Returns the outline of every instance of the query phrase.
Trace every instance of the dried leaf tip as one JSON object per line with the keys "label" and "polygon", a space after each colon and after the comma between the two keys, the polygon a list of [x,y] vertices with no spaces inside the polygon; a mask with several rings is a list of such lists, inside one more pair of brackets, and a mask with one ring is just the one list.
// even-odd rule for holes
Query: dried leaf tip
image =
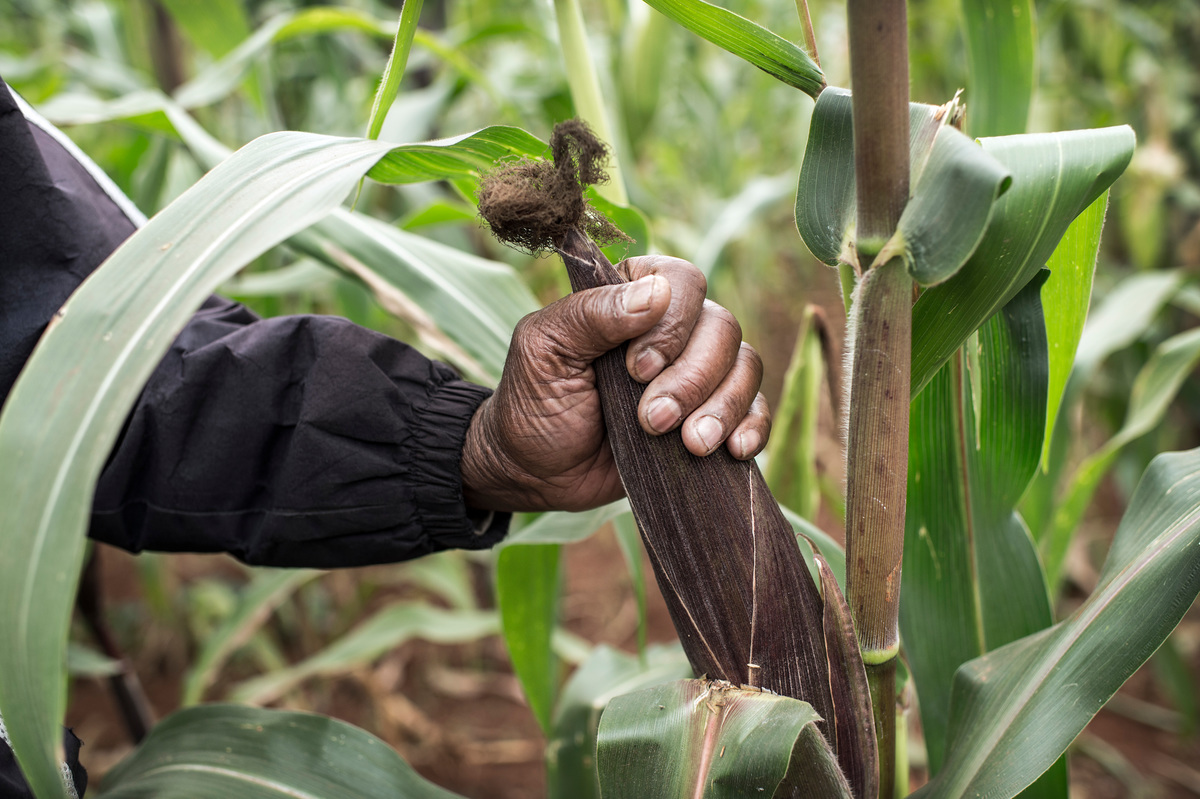
{"label": "dried leaf tip", "polygon": [[604,167],[609,153],[608,147],[597,138],[582,120],[574,119],[557,124],[550,139],[553,162],[523,159],[499,167],[482,178],[477,196],[480,214],[498,240],[534,255],[555,249],[569,230],[576,229],[601,244],[632,240],[586,201],[584,194],[586,186],[604,183],[609,179]]}

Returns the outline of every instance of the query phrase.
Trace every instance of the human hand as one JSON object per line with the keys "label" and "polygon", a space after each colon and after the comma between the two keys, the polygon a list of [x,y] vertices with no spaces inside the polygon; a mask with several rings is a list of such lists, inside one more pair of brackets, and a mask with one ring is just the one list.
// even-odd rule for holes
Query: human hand
{"label": "human hand", "polygon": [[521,320],[515,330],[504,372],[495,394],[479,407],[467,432],[461,467],[465,497],[469,506],[482,510],[584,510],[615,500],[624,493],[607,440],[592,360],[628,340],[626,363],[632,377],[648,385],[637,408],[641,427],[656,436],[681,427],[684,446],[697,456],[707,455],[723,444],[736,459],[751,459],[765,446],[770,430],[770,414],[761,392],[762,361],[753,348],[741,341],[741,327],[729,311],[705,299],[706,279],[692,264],[673,257],[647,256],[625,260],[616,268],[631,282],[574,293]]}

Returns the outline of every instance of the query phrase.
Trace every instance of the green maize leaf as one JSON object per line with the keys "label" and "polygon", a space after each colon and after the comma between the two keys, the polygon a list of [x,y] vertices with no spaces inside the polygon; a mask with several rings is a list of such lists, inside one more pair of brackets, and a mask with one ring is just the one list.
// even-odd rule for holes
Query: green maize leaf
{"label": "green maize leaf", "polygon": [[622,499],[594,509],[576,513],[557,511],[541,513],[512,533],[500,545],[504,547],[522,544],[562,544],[573,543],[586,539],[606,524],[630,512],[628,500]]}
{"label": "green maize leaf", "polygon": [[240,684],[231,694],[232,701],[250,704],[264,704],[276,700],[303,681],[316,676],[328,677],[343,674],[374,661],[396,647],[410,640],[419,639],[440,644],[454,644],[473,641],[496,634],[499,630],[499,623],[495,612],[466,609],[448,610],[419,601],[400,601],[385,607],[322,650],[285,669],[268,673]]}
{"label": "green maize leaf", "polygon": [[73,676],[98,678],[115,676],[124,672],[125,666],[118,660],[113,659],[90,647],[72,641],[68,643],[66,659],[67,672]]}
{"label": "green maize leaf", "polygon": [[[917,690],[931,773],[936,774],[945,760],[952,677],[961,664],[1050,625],[1054,617],[1036,549],[1024,524],[1013,509],[1040,462],[1049,361],[1039,292],[1047,273],[1043,272],[979,330],[978,356],[970,359],[960,350],[912,403],[901,634]],[[1065,778],[1065,763],[1049,780]],[[981,370],[977,382],[967,370]],[[1032,795],[1056,796],[1052,790]]]}
{"label": "green maize leaf", "polygon": [[[958,107],[953,102],[943,107],[910,103],[910,147],[912,196],[898,224],[897,233],[876,259],[881,264],[895,254],[903,254],[910,274],[922,285],[938,284],[953,275],[966,261],[983,237],[993,205],[1010,183],[1007,169],[949,124]],[[832,265],[856,259],[853,228],[856,212],[851,96],[849,91],[830,87],[821,94],[813,111],[807,148],[797,190],[795,212],[797,227],[807,246],[820,260]]]}
{"label": "green maize leaf", "polygon": [[558,605],[560,545],[554,544],[503,547],[498,556],[495,576],[497,597],[503,634],[514,670],[520,681],[531,708],[545,734],[549,736],[553,704],[558,688],[558,668],[551,646]]}
{"label": "green maize leaf", "polygon": [[[799,515],[809,519],[816,518],[820,500],[816,449],[821,391],[826,371],[821,338],[829,333],[817,328],[825,323],[814,307],[810,305],[805,308],[797,334],[790,362],[784,377],[784,386],[779,405],[774,414],[772,434],[767,451],[767,465],[764,476],[772,492],[781,504],[794,508]],[[832,396],[838,389],[831,387]]]}
{"label": "green maize leaf", "polygon": [[218,167],[127,240],[72,296],[41,339],[0,414],[0,470],[0,524],[7,532],[6,557],[0,569],[0,638],[11,643],[0,652],[0,705],[15,752],[35,792],[46,798],[63,795],[56,751],[64,700],[60,679],[75,586],[82,563],[88,515],[95,481],[139,391],[180,328],[213,290],[250,260],[336,208],[358,180],[391,146],[377,142],[333,139],[309,134],[283,133],[260,138]]}
{"label": "green maize leaf", "polygon": [[764,215],[795,190],[795,176],[793,172],[773,177],[756,177],[749,180],[737,194],[721,202],[690,258],[693,264],[710,279],[726,247],[733,241],[746,235],[753,222]]}
{"label": "green maize leaf", "polygon": [[969,73],[967,101],[968,111],[966,119],[968,131],[973,137],[1024,134],[1035,81],[1035,14],[1032,0],[962,0]]}
{"label": "green maize leaf", "polygon": [[186,707],[200,702],[206,689],[216,678],[226,659],[264,624],[277,607],[302,585],[318,576],[320,572],[313,570],[297,570],[282,569],[259,572],[243,590],[236,609],[207,639],[185,677],[181,704]]}
{"label": "green maize leaf", "polygon": [[478,607],[471,570],[464,551],[458,550],[445,550],[405,562],[398,571],[398,581],[406,585],[416,586],[445,601],[452,609],[474,609]]}
{"label": "green maize leaf", "polygon": [[[366,215],[338,209],[288,243],[318,260],[347,272],[366,283],[384,306],[410,323],[432,355],[450,361],[480,383],[495,385],[502,369],[513,327],[520,318],[540,306],[512,268],[408,233]],[[398,147],[370,176],[384,182],[403,183],[445,179],[463,183],[469,195],[479,174],[493,166],[492,159],[542,155],[549,149],[545,143],[517,128],[492,127],[461,136]],[[78,96],[53,105],[51,120],[66,124],[86,124],[123,119],[147,119],[180,137],[206,166],[214,166],[228,156],[229,150],[206,133],[180,106],[159,93],[146,92],[122,101],[102,101]],[[590,200],[637,241],[629,247],[629,255],[645,254],[650,239],[646,220],[636,209],[614,205],[593,195]]]}
{"label": "green maize leaf", "polygon": [[174,20],[184,31],[192,43],[211,56],[218,58],[225,56],[250,35],[250,23],[246,15],[244,4],[239,0],[211,0],[200,5],[189,0],[163,0],[162,5],[167,9]]}
{"label": "green maize leaf", "polygon": [[1112,438],[1082,462],[1071,479],[1053,515],[1049,529],[1040,542],[1050,586],[1056,591],[1063,577],[1062,568],[1071,540],[1099,484],[1125,446],[1153,429],[1162,420],[1184,381],[1200,362],[1200,327],[1172,337],[1161,343],[1135,379],[1125,420],[1122,426]]}
{"label": "green maize leaf", "polygon": [[629,572],[638,612],[638,627],[637,631],[639,656],[645,653],[648,628],[646,583],[643,562],[643,546],[635,521],[631,513],[618,517],[613,524],[614,533]]}
{"label": "green maize leaf", "polygon": [[804,50],[757,24],[728,10],[701,0],[646,0],[648,5],[694,33],[752,64],[781,81],[802,91],[815,99],[826,85],[820,69]]}
{"label": "green maize leaf", "polygon": [[[60,790],[54,750],[62,708],[55,670],[30,664],[62,663],[72,592],[61,587],[78,573],[92,485],[142,384],[178,330],[213,289],[252,258],[332,211],[351,188],[393,146],[381,143],[290,133],[264,137],[230,158],[138,232],[68,302],[65,315],[44,338],[14,390],[0,420],[0,449],[23,463],[3,485],[15,498],[4,507],[7,529],[31,531],[13,539],[11,569],[21,569],[3,580],[6,606],[15,610],[1,623],[9,640],[19,643],[4,664],[5,679],[0,698],[14,747],[34,785],[48,797]],[[59,365],[79,363],[87,366],[61,377]]]}
{"label": "green maize leaf", "polygon": [[395,32],[395,23],[381,20],[359,10],[330,6],[319,6],[301,10],[285,12],[272,17],[225,56],[179,87],[173,95],[177,103],[184,108],[195,108],[213,104],[227,96],[239,86],[257,58],[274,45],[292,38],[342,31],[354,30],[381,37],[392,37]]}
{"label": "green maize leaf", "polygon": [[1132,156],[1135,140],[1132,129],[1126,126],[1095,130],[1009,136],[981,140],[982,148],[1012,173],[1012,186],[996,203],[984,237],[967,263],[949,281],[924,291],[913,308],[912,393],[915,397],[949,358],[984,321],[1005,304],[1045,265],[1072,221],[1093,203],[1123,171]]}
{"label": "green maize leaf", "polygon": [[599,211],[606,216],[634,241],[632,243],[618,242],[603,248],[603,252],[615,263],[627,257],[643,255],[649,252],[651,235],[648,222],[641,212],[631,206],[621,205],[610,201],[597,193],[594,187],[587,187],[587,200]]}
{"label": "green maize leaf", "polygon": [[496,161],[521,156],[540,156],[548,153],[548,146],[538,138],[519,128],[503,126],[494,126],[471,133],[439,140],[408,145],[382,159],[368,174],[372,179],[383,183],[402,184],[461,177],[474,177],[493,168]]}
{"label": "green maize leaf", "polygon": [[847,798],[853,796],[828,745],[816,726],[820,719],[809,704],[791,698],[702,680],[687,680],[654,687],[612,699],[600,720],[597,759],[602,794],[605,799],[632,799],[682,797],[689,799],[732,799],[749,796]]}
{"label": "green maize leaf", "polygon": [[303,259],[284,267],[267,271],[244,273],[224,283],[219,290],[223,295],[235,298],[257,298],[317,291],[330,288],[337,283],[339,276],[337,272],[311,259]]}
{"label": "green maize leaf", "polygon": [[1127,678],[1141,666],[1177,625],[1200,591],[1200,450],[1158,456],[1148,467],[1119,526],[1096,590],[1070,617],[1048,629],[1022,639],[964,665],[955,675],[945,763],[940,773],[914,795],[923,799],[957,799],[964,796],[1012,797],[1050,766]]}
{"label": "green maize leaf", "polygon": [[596,799],[600,796],[596,762],[596,751],[598,728],[602,714],[610,701],[617,696],[690,676],[691,668],[681,648],[677,645],[647,648],[644,659],[624,653],[606,645],[598,645],[566,683],[554,713],[553,730],[546,747],[548,795],[553,799]]}
{"label": "green maize leaf", "polygon": [[387,60],[373,103],[368,122],[366,138],[378,139],[385,119],[397,95],[404,74],[423,4],[422,0],[405,0],[402,4],[392,49]]}
{"label": "green maize leaf", "polygon": [[1086,383],[1103,361],[1112,354],[1134,344],[1147,332],[1163,307],[1179,292],[1185,276],[1177,270],[1136,274],[1124,280],[1111,290],[1100,305],[1089,317],[1085,325],[1078,348],[1074,369]]}
{"label": "green maize leaf", "polygon": [[179,711],[158,724],[135,752],[106,774],[98,799],[347,799],[463,799],[421,778],[385,741],[344,722],[312,714],[223,705],[208,705]]}
{"label": "green maize leaf", "polygon": [[[550,736],[551,711],[558,686],[557,670],[552,653],[552,638],[558,606],[558,563],[561,544],[583,540],[605,525],[620,518],[631,519],[627,500],[620,500],[596,509],[579,513],[553,512],[543,513],[511,535],[503,544],[497,561],[496,582],[504,636],[514,668],[543,730]],[[638,547],[638,572],[640,581],[640,547]]]}
{"label": "green maize leaf", "polygon": [[[795,218],[797,228],[805,244],[815,257],[829,265],[852,261],[849,254],[853,252],[853,230],[856,214],[856,192],[851,93],[844,89],[829,86],[818,97],[810,119],[810,128],[796,193]],[[926,162],[932,141],[930,130],[938,107],[910,102],[910,159],[914,164]]]}
{"label": "green maize leaf", "polygon": [[1105,192],[1073,221],[1047,263],[1051,275],[1042,290],[1042,298],[1049,354],[1049,381],[1046,430],[1043,441],[1042,464],[1047,464],[1058,411],[1073,365],[1087,315],[1109,193]]}
{"label": "green maize leaf", "polygon": [[103,99],[94,95],[77,91],[69,91],[58,94],[39,106],[40,113],[51,122],[61,127],[122,121],[148,132],[177,138],[186,143],[191,151],[205,167],[211,168],[229,155],[231,150],[206,131],[177,103],[158,90],[139,90],[111,99]]}
{"label": "green maize leaf", "polygon": [[454,201],[435,201],[405,216],[397,222],[398,226],[406,230],[412,231],[428,226],[457,223],[477,223],[478,215],[474,207],[464,202]]}
{"label": "green maize leaf", "polygon": [[[840,586],[845,587],[845,553],[843,548],[826,533],[807,520],[785,506],[779,506],[786,521],[791,525],[798,541],[802,535],[815,545],[828,564]],[[811,549],[802,542],[800,547],[815,581],[820,575],[816,564],[812,557]]]}
{"label": "green maize leaf", "polygon": [[368,216],[339,209],[290,240],[290,244],[311,257],[350,273],[368,285],[386,309],[409,322],[430,352],[460,367],[467,375],[481,383],[495,385],[501,373],[514,326],[521,317],[541,307],[512,268],[399,229]]}
{"label": "green maize leaf", "polygon": [[1101,363],[1111,354],[1130,345],[1143,336],[1161,309],[1179,289],[1182,277],[1178,272],[1138,273],[1122,281],[1089,316],[1080,338],[1074,365],[1064,389],[1043,470],[1039,472],[1021,502],[1021,511],[1039,544],[1049,531],[1058,496],[1057,491],[1070,454],[1072,431],[1071,417],[1076,411],[1086,386]]}

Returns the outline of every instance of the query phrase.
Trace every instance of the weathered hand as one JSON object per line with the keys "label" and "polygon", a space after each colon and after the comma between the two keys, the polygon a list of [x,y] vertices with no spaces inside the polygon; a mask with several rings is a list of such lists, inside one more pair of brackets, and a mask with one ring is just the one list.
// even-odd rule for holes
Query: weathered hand
{"label": "weathered hand", "polygon": [[662,434],[681,426],[684,445],[696,455],[708,455],[723,443],[736,459],[750,459],[764,447],[770,430],[769,410],[759,388],[762,376],[762,361],[753,348],[741,341],[741,328],[729,310],[704,299],[707,281],[691,263],[663,256],[646,256],[623,261],[617,269],[632,282],[572,294],[523,319],[516,328],[502,378],[495,394],[479,407],[467,433],[462,462],[464,492],[469,505],[482,510],[584,510],[612,501],[624,494],[607,440],[592,360],[628,340],[627,365],[633,378],[648,384],[638,409],[641,426],[649,433]]}

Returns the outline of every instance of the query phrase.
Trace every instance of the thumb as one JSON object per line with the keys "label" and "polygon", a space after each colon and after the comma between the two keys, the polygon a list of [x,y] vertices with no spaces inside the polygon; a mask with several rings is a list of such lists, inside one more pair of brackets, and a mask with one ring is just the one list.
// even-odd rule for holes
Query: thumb
{"label": "thumb", "polygon": [[656,274],[628,283],[598,287],[569,295],[544,308],[537,316],[537,324],[529,326],[529,332],[543,339],[550,353],[574,360],[589,362],[626,341],[648,331],[663,317],[670,303],[671,287],[667,279]]}

